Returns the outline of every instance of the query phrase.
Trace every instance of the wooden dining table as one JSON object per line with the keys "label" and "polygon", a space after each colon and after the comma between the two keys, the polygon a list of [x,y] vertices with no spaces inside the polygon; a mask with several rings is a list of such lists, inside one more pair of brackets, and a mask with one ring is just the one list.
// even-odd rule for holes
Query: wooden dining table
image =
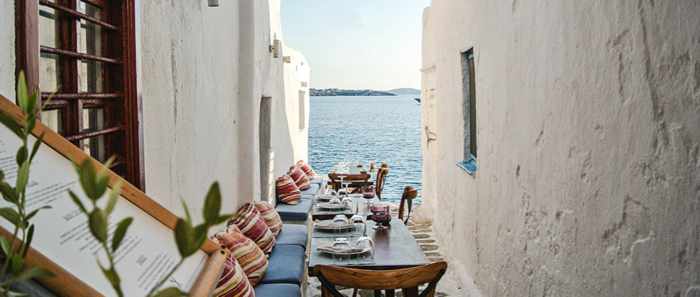
{"label": "wooden dining table", "polygon": [[318,247],[327,244],[331,243],[338,237],[345,237],[352,241],[362,234],[354,233],[348,235],[338,234],[335,236],[328,236],[328,234],[315,230],[312,231],[310,255],[308,263],[308,272],[310,276],[318,276],[315,268],[319,265],[329,265],[377,270],[386,270],[412,267],[424,265],[430,263],[407,227],[397,218],[392,218],[389,229],[374,229],[375,224],[372,220],[367,222],[367,236],[374,241],[374,248],[373,255],[349,258],[331,256],[324,254],[318,252]]}

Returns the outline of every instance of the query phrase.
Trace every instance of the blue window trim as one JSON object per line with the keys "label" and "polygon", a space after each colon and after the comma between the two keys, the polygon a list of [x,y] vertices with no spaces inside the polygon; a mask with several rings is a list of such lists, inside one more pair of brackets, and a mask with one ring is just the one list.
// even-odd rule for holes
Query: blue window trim
{"label": "blue window trim", "polygon": [[471,154],[468,160],[464,160],[456,163],[457,166],[465,171],[469,174],[473,176],[474,176],[477,170],[478,170],[478,167],[475,156]]}

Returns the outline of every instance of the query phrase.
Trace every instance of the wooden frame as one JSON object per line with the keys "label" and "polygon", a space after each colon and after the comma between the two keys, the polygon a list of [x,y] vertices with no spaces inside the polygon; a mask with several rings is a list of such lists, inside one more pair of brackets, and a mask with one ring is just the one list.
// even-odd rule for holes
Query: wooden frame
{"label": "wooden frame", "polygon": [[[126,179],[138,188],[143,189],[145,185],[141,150],[140,105],[136,88],[135,11],[134,0],[105,1],[101,0],[16,0],[15,22],[16,30],[16,73],[24,71],[30,91],[36,91],[39,87],[39,65],[40,53],[51,54],[59,57],[61,89],[48,108],[60,110],[62,114],[61,124],[68,139],[77,146],[81,146],[81,140],[104,135],[105,155],[112,155],[118,152],[121,158],[115,165]],[[103,92],[97,93],[79,92],[77,82],[79,60],[102,62],[101,76],[104,86]],[[77,52],[76,20],[84,20],[103,29],[99,37],[103,40],[99,55]],[[39,45],[39,5],[56,10],[57,26],[61,24],[56,33],[61,42],[56,48]],[[102,108],[105,114],[104,121],[109,127],[100,131],[82,131],[82,112],[84,108]],[[93,17],[75,9],[80,1],[100,8],[105,13],[102,18]],[[42,93],[43,102],[54,95],[49,93]]]}
{"label": "wooden frame", "polygon": [[[171,230],[175,228],[177,217],[168,210],[150,198],[143,192],[112,171],[106,168],[99,162],[88,155],[63,137],[39,122],[31,133],[35,136],[43,135],[43,143],[74,163],[80,163],[86,159],[90,159],[99,170],[105,169],[110,179],[109,183],[110,187],[121,182],[121,196]],[[43,278],[38,281],[62,296],[103,296],[101,294],[33,248],[31,248],[27,257],[29,265],[42,267],[53,272],[56,276],[52,278]],[[200,249],[209,255],[205,268],[198,277],[190,292],[190,296],[197,297],[208,296],[215,286],[224,263],[228,255],[228,251],[222,249],[214,242],[207,240]],[[8,115],[19,123],[24,122],[25,117],[20,109],[11,101],[0,95],[0,111]],[[0,235],[12,240],[12,234],[6,230],[0,227]]]}

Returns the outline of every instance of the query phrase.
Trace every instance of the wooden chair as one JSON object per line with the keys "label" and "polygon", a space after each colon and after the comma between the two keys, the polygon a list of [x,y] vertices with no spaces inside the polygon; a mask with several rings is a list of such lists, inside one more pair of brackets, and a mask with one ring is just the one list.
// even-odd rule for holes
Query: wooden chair
{"label": "wooden chair", "polygon": [[382,163],[382,167],[379,168],[377,173],[375,185],[375,192],[378,198],[381,200],[381,196],[383,188],[385,183],[386,177],[387,176],[389,172],[389,168],[383,164]]}
{"label": "wooden chair", "polygon": [[[393,297],[396,290],[401,289],[404,297],[434,297],[437,284],[446,271],[447,267],[447,263],[442,261],[417,267],[392,270],[368,270],[321,265],[317,267],[318,277],[321,282],[322,297],[346,297],[336,289],[336,286],[357,289],[374,290],[376,297],[380,296],[381,290],[385,290],[385,296],[389,297]],[[429,284],[419,295],[418,287],[424,284]]]}
{"label": "wooden chair", "polygon": [[350,182],[348,188],[358,189],[364,186],[373,184],[369,181],[370,175],[367,173],[350,174],[342,173],[344,174],[332,173],[328,174],[329,179],[329,183],[333,189],[337,191],[337,190],[341,189],[341,181],[340,177],[342,176],[345,182]]}
{"label": "wooden chair", "polygon": [[[412,209],[412,205],[413,199],[417,198],[418,191],[411,186],[405,186],[400,202],[399,208],[398,215],[399,220],[401,220],[406,224],[409,220]],[[407,208],[407,215],[404,221],[404,216],[405,204]]]}

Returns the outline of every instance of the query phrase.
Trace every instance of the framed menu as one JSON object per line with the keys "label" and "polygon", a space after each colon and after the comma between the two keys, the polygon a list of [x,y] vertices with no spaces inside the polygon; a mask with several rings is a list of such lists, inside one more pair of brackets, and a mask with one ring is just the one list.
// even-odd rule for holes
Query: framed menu
{"label": "framed menu", "polygon": [[[30,178],[27,188],[27,211],[48,205],[52,208],[40,212],[31,220],[35,225],[34,239],[27,260],[30,265],[36,265],[52,271],[57,276],[38,280],[61,296],[100,296],[109,297],[116,296],[111,286],[100,271],[97,262],[106,263],[104,254],[89,231],[86,218],[68,196],[68,190],[71,190],[87,203],[73,165],[90,157],[61,136],[37,122],[29,147],[37,140],[36,136],[44,134],[44,143],[40,148],[30,168]],[[116,269],[120,274],[125,296],[145,296],[156,284],[179,260],[180,256],[174,240],[173,231],[177,220],[176,216],[117,175],[108,170],[111,186],[118,182],[122,183],[121,198],[111,216],[110,234],[114,231],[117,222],[126,217],[133,217],[133,222],[116,255]],[[163,287],[175,286],[195,297],[209,296],[218,280],[227,254],[211,241],[207,241],[195,255],[187,259]],[[4,126],[0,125],[0,168],[5,174],[7,183],[14,184],[17,171],[14,155],[21,144],[20,139]],[[7,114],[19,122],[23,121],[22,111],[13,103],[0,95],[0,112]],[[0,218],[0,236],[11,238],[13,225]],[[11,206],[8,202],[1,200],[0,207]],[[104,168],[99,162],[92,160],[98,168]]]}

